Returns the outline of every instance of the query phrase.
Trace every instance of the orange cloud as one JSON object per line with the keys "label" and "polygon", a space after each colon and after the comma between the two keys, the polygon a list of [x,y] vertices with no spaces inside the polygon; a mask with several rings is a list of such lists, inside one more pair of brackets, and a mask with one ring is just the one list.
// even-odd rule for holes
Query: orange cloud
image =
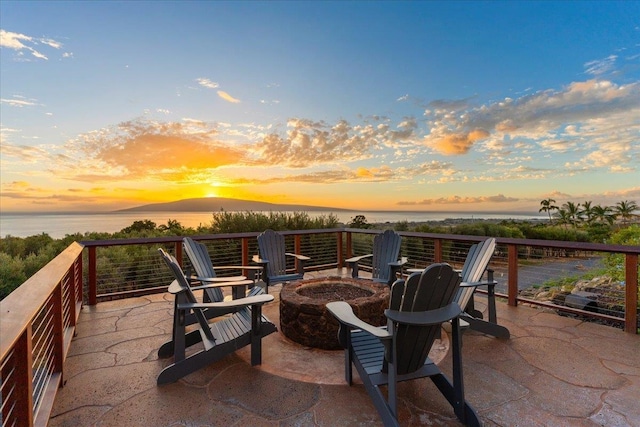
{"label": "orange cloud", "polygon": [[226,101],[233,103],[238,103],[242,102],[240,100],[233,97],[226,92],[221,90],[220,90],[218,91],[217,92],[218,96]]}
{"label": "orange cloud", "polygon": [[230,164],[236,164],[239,158],[244,158],[242,152],[232,147],[212,144],[201,141],[190,140],[186,137],[158,135],[140,135],[123,143],[105,148],[99,152],[98,157],[112,166],[122,166],[131,172],[142,173],[152,171],[183,169],[208,169]]}
{"label": "orange cloud", "polygon": [[459,134],[452,133],[446,134],[441,137],[431,141],[429,144],[436,150],[445,155],[455,155],[466,154],[471,148],[476,141],[489,137],[490,133],[483,129],[475,129],[466,134]]}

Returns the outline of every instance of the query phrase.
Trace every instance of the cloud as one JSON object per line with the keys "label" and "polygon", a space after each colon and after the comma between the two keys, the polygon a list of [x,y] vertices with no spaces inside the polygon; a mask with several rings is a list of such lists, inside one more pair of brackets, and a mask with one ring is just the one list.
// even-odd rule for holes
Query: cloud
{"label": "cloud", "polygon": [[7,104],[14,107],[20,107],[20,108],[24,107],[40,105],[34,100],[27,100],[22,98],[15,95],[13,99],[8,99],[4,98],[0,99],[0,103],[5,104]]}
{"label": "cloud", "polygon": [[494,196],[480,196],[476,197],[462,196],[455,196],[425,199],[418,201],[401,201],[397,203],[397,205],[404,206],[429,205],[434,205],[451,204],[455,205],[470,204],[475,204],[488,202],[493,203],[503,203],[518,202],[518,198],[504,196],[502,193]]}
{"label": "cloud", "polygon": [[402,145],[411,146],[410,140],[415,137],[417,122],[412,118],[406,118],[393,129],[386,123],[375,123],[383,118],[373,117],[374,123],[366,122],[352,126],[347,120],[340,120],[333,124],[301,118],[292,118],[287,121],[286,133],[274,131],[265,135],[262,140],[256,144],[256,149],[265,164],[275,164],[298,168],[306,167],[317,164],[328,164],[338,162],[347,162],[371,158],[377,152],[387,148],[397,148]]}
{"label": "cloud", "polygon": [[611,55],[606,58],[598,60],[590,61],[585,64],[585,73],[595,76],[600,76],[609,72],[613,70],[615,66],[615,62],[618,56],[615,55]]}
{"label": "cloud", "polygon": [[[36,164],[44,162],[49,162],[51,159],[51,153],[47,150],[41,147],[26,145],[16,145],[3,141],[0,144],[0,150],[2,153],[2,161],[3,163],[7,162],[9,158],[14,158],[26,164]],[[5,131],[3,128],[3,134]]]}
{"label": "cloud", "polygon": [[[491,150],[498,148],[504,152],[526,149],[530,151],[534,149],[556,152],[567,152],[579,147],[583,154],[580,164],[619,170],[621,165],[614,160],[623,163],[623,169],[633,168],[633,159],[639,156],[637,142],[640,131],[640,83],[619,85],[607,80],[592,80],[574,82],[559,90],[548,90],[523,96],[515,99],[509,98],[476,107],[465,106],[465,102],[434,102],[430,105],[436,109],[426,111],[429,132],[424,138],[424,144],[438,152],[447,155],[460,155],[469,153],[472,148],[480,142],[484,142],[483,147]],[[601,160],[606,157],[611,159],[606,162]]]}
{"label": "cloud", "polygon": [[195,80],[197,81],[197,83],[201,86],[210,89],[215,89],[219,87],[219,84],[216,82],[214,82],[207,78],[199,78]]}
{"label": "cloud", "polygon": [[472,147],[475,142],[489,137],[489,132],[483,129],[474,129],[467,133],[454,133],[444,132],[438,137],[433,134],[428,138],[426,140],[427,144],[442,154],[449,155],[455,155],[466,154]]}
{"label": "cloud", "polygon": [[362,182],[386,182],[395,180],[405,178],[399,171],[395,171],[389,167],[384,165],[380,167],[368,168],[361,167],[354,170],[345,168],[307,173],[295,174],[290,174],[266,178],[256,177],[238,177],[227,179],[226,183],[232,185],[261,185],[277,183],[301,183],[324,184],[349,183]]}
{"label": "cloud", "polygon": [[226,92],[221,90],[220,90],[218,91],[217,92],[218,96],[226,101],[233,103],[238,103],[242,102],[240,100],[233,97]]}
{"label": "cloud", "polygon": [[162,123],[146,120],[135,120],[122,123],[117,126],[81,135],[67,144],[66,149],[76,157],[83,152],[85,169],[67,164],[60,173],[75,174],[75,178],[86,181],[113,180],[124,180],[197,181],[201,180],[208,181],[211,171],[224,166],[239,165],[252,161],[247,155],[248,150],[243,146],[219,141],[216,137],[218,133],[217,126],[200,121],[190,120],[179,122]]}
{"label": "cloud", "polygon": [[37,38],[18,33],[11,32],[0,29],[0,47],[11,49],[16,51],[21,55],[23,50],[29,52],[33,57],[44,60],[48,60],[47,56],[36,49],[36,46],[43,45],[56,49],[60,49],[63,44],[52,39],[42,38]]}

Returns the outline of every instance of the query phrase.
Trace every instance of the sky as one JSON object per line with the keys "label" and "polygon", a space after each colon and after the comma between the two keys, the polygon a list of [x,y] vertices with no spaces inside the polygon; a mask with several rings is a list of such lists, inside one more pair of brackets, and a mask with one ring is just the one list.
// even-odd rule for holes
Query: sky
{"label": "sky", "polygon": [[219,197],[364,210],[511,212],[538,212],[541,200],[552,198],[558,204],[589,201],[607,207],[624,200],[640,202],[640,1],[557,1],[292,2],[10,1],[0,1],[0,212],[107,211],[152,203],[202,197]]}

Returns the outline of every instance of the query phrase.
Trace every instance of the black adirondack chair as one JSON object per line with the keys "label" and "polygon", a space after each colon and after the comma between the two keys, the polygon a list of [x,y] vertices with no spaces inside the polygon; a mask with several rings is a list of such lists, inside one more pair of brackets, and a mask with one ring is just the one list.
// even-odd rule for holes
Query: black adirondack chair
{"label": "black adirondack chair", "polygon": [[[291,253],[287,253],[285,247],[285,240],[284,236],[272,230],[269,229],[257,236],[259,255],[253,256],[253,261],[257,263],[263,267],[263,281],[265,282],[267,293],[269,284],[281,283],[285,282],[302,279],[304,275],[304,268],[305,264],[310,258],[303,255]],[[287,257],[295,259],[295,272],[292,273],[287,270]]]}
{"label": "black adirondack chair", "polygon": [[[265,294],[262,288],[256,286],[251,289],[247,297],[228,301],[214,302],[198,302],[186,277],[174,257],[159,248],[160,254],[175,278],[169,287],[169,292],[174,295],[174,314],[172,339],[161,346],[158,351],[159,358],[173,357],[173,362],[162,370],[157,379],[158,385],[173,382],[210,364],[247,345],[251,345],[251,365],[261,364],[262,338],[277,330],[275,325],[262,315],[262,305],[274,300],[274,296]],[[199,343],[204,344],[202,348],[186,356],[186,348]],[[194,318],[199,328],[187,331],[186,326],[190,324],[189,315]],[[216,321],[209,323],[207,317],[224,316]]]}
{"label": "black adirondack chair", "polygon": [[[493,277],[493,270],[487,268],[497,246],[495,238],[489,238],[471,246],[468,253],[461,271],[461,285],[455,300],[464,310],[460,318],[463,331],[467,328],[500,338],[510,338],[510,333],[507,328],[497,323],[495,295],[495,287],[497,283]],[[483,314],[474,308],[474,293],[477,287],[487,286],[488,306],[488,320],[483,319]],[[409,272],[420,271],[416,269],[408,269]],[[487,280],[482,279],[487,272]]]}
{"label": "black adirondack chair", "polygon": [[[249,286],[252,287],[260,275],[263,267],[255,266],[213,266],[207,248],[204,244],[195,241],[188,236],[183,239],[183,246],[192,267],[195,271],[195,276],[187,275],[190,280],[194,280],[204,285],[204,302],[217,302],[223,300],[222,286],[230,286],[233,299],[241,298],[246,296],[247,279],[250,280]],[[235,276],[218,277],[215,270],[236,270],[248,273],[248,276],[241,275]],[[205,286],[211,284],[218,286]]]}
{"label": "black adirondack chair", "polygon": [[[481,425],[475,410],[465,401],[464,393],[461,352],[461,339],[458,318],[462,311],[454,299],[459,288],[460,276],[447,264],[433,264],[420,273],[411,274],[406,281],[398,280],[392,285],[390,307],[385,313],[389,324],[385,327],[375,327],[362,321],[355,316],[350,305],[344,301],[327,303],[327,309],[339,320],[339,339],[345,350],[345,375],[347,383],[352,384],[352,363],[356,369],[385,426],[398,426],[397,397],[397,384],[402,381],[429,377],[452,406],[457,417],[466,425],[472,426]],[[441,327],[441,323],[452,321],[452,332],[453,382],[427,357]],[[380,387],[387,385],[387,399]]]}
{"label": "black adirondack chair", "polygon": [[[497,319],[495,297],[495,282],[492,270],[488,269],[489,262],[495,250],[496,244],[495,238],[488,238],[482,242],[472,245],[467,255],[461,272],[462,282],[456,300],[464,310],[461,320],[463,325],[468,324],[470,329],[500,338],[510,338],[510,333],[507,328],[498,324]],[[474,308],[474,293],[477,288],[483,286],[487,286],[488,306],[488,321],[483,319],[483,314]],[[488,280],[482,280],[486,271]]]}
{"label": "black adirondack chair", "polygon": [[345,260],[346,264],[351,268],[353,278],[359,278],[359,264],[363,259],[371,258],[372,276],[373,280],[380,283],[385,283],[390,286],[397,278],[397,273],[402,273],[402,267],[407,261],[407,257],[399,258],[401,246],[401,236],[392,230],[387,230],[382,233],[375,236],[373,243],[373,253],[354,257]]}

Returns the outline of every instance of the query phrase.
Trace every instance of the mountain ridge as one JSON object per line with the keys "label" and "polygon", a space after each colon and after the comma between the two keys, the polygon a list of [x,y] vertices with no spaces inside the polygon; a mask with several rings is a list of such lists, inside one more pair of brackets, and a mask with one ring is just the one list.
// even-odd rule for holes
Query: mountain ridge
{"label": "mountain ridge", "polygon": [[207,198],[196,198],[184,199],[171,202],[155,203],[143,205],[125,209],[118,210],[115,212],[178,212],[176,211],[191,212],[244,211],[321,211],[325,212],[338,211],[349,211],[348,209],[294,204],[279,204],[230,198],[214,197]]}

